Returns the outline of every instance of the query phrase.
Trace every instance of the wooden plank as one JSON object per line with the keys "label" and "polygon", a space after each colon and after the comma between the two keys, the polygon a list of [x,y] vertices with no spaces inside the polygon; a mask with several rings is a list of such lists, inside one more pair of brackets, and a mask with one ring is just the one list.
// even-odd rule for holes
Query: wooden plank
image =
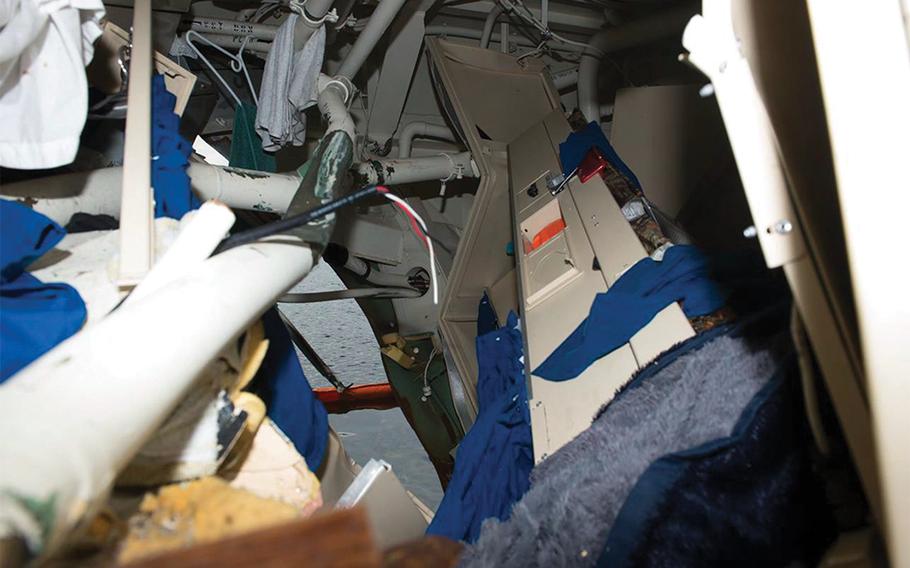
{"label": "wooden plank", "polygon": [[154,206],[151,185],[151,93],[152,45],[150,0],[135,0],[132,42],[129,71],[128,106],[126,122],[120,222],[120,251],[118,285],[123,286],[136,285],[150,269],[154,260]]}
{"label": "wooden plank", "polygon": [[245,568],[251,566],[258,568],[282,568],[286,566],[318,566],[322,568],[371,568],[381,566],[381,554],[374,542],[366,513],[362,507],[347,510],[340,510],[306,519],[299,520],[215,542],[163,554],[126,565],[130,568],[205,568],[212,566],[223,568]]}

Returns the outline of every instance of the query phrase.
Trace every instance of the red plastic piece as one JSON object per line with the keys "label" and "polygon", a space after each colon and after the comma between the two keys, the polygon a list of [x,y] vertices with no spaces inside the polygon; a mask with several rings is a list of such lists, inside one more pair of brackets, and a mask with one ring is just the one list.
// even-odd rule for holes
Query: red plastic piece
{"label": "red plastic piece", "polygon": [[598,149],[595,147],[590,149],[581,162],[578,167],[577,172],[580,181],[584,183],[594,176],[602,173],[606,167],[608,162],[602,155]]}

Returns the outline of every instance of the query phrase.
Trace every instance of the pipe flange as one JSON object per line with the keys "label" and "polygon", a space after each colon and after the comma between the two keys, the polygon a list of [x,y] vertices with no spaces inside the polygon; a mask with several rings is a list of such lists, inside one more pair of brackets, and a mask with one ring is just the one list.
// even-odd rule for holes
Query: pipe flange
{"label": "pipe flange", "polygon": [[343,102],[347,105],[351,102],[355,88],[353,84],[349,78],[340,75],[331,78],[326,81],[323,88],[328,88],[329,86],[334,84],[339,86],[343,91]]}
{"label": "pipe flange", "polygon": [[317,20],[315,20],[309,16],[302,2],[293,2],[291,7],[299,6],[299,10],[294,10],[308,25],[314,28],[317,28],[326,22],[335,23],[338,21],[339,17],[335,8],[333,8],[323,16]]}
{"label": "pipe flange", "polygon": [[457,164],[453,157],[449,154],[445,153],[438,154],[447,158],[450,164],[450,172],[448,176],[439,180],[441,182],[444,184],[455,179],[462,179],[464,175],[464,168]]}

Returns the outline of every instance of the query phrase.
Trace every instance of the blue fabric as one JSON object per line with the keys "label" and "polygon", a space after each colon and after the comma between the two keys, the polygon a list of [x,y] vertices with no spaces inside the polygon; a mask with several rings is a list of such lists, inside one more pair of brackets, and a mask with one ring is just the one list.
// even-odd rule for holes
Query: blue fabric
{"label": "blue fabric", "polygon": [[591,148],[597,148],[605,158],[637,188],[641,190],[641,184],[633,172],[622,160],[605,137],[601,128],[596,122],[590,122],[584,129],[570,134],[565,141],[559,144],[560,160],[563,173],[567,176],[577,168]]}
{"label": "blue fabric", "polygon": [[485,291],[479,305],[477,323],[477,337],[482,336],[499,328],[498,318],[489,298]]}
{"label": "blue fabric", "polygon": [[151,181],[155,197],[155,216],[179,219],[188,212],[200,206],[200,202],[191,190],[189,177],[186,173],[188,158],[192,150],[192,145],[179,134],[179,118],[173,111],[176,100],[175,96],[166,90],[163,75],[154,75],[152,86],[152,156]]}
{"label": "blue fabric", "polygon": [[[661,566],[687,567],[718,566],[738,566],[755,567],[797,565],[815,565],[834,533],[834,526],[818,479],[814,475],[807,455],[802,407],[794,379],[794,362],[791,356],[743,410],[730,436],[658,458],[642,474],[620,510],[598,560],[598,567],[621,568]],[[639,387],[659,370],[645,369],[622,392]],[[697,342],[662,359],[675,359],[703,343]]]}
{"label": "blue fabric", "polygon": [[297,450],[305,459],[309,468],[314,471],[321,467],[328,439],[328,422],[326,409],[315,397],[304,373],[288,332],[274,307],[263,315],[262,320],[269,346],[264,360],[249,390],[261,398],[266,405],[268,415],[292,442]]}
{"label": "blue fabric", "polygon": [[576,377],[595,361],[628,342],[631,337],[652,320],[657,313],[672,303],[681,300],[684,313],[688,318],[708,314],[723,306],[727,294],[710,278],[710,268],[707,258],[694,246],[678,245],[669,248],[660,262],[647,258],[642,259],[619,278],[609,290],[596,296],[588,316],[533,373],[538,376],[553,381],[569,380]]}
{"label": "blue fabric", "polygon": [[8,378],[80,329],[86,318],[85,306],[77,291],[69,285],[61,283],[45,284],[24,270],[28,265],[54,247],[67,234],[60,226],[43,215],[15,202],[0,199],[0,383],[5,382]]}
{"label": "blue fabric", "polygon": [[453,476],[427,533],[472,542],[478,538],[482,522],[488,518],[507,519],[513,505],[528,490],[530,472],[533,466],[531,431],[523,362],[523,342],[516,315],[510,312],[506,326],[476,338],[476,347],[478,362],[478,395],[479,411],[476,421],[459,445]]}

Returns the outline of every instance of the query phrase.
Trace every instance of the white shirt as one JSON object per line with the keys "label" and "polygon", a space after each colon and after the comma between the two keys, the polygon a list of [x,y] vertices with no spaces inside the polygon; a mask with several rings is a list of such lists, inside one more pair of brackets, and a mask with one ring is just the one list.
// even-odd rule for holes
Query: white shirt
{"label": "white shirt", "polygon": [[85,68],[94,54],[93,43],[102,34],[99,22],[105,13],[102,0],[0,0],[0,166],[18,169],[40,169],[57,167],[71,163],[75,157],[87,115],[88,89]]}

